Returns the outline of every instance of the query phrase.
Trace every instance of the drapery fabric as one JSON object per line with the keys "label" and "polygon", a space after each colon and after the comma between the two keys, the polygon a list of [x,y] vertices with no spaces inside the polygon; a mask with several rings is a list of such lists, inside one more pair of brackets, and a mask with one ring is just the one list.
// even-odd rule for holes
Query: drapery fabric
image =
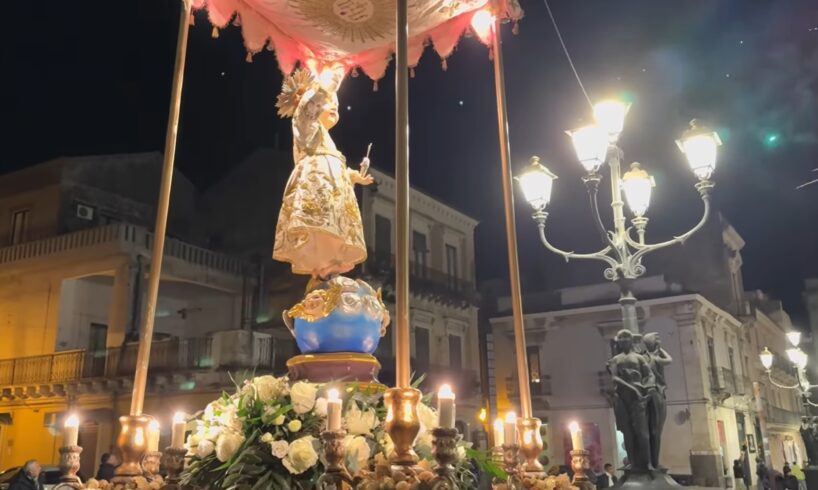
{"label": "drapery fabric", "polygon": [[[370,78],[377,80],[383,76],[394,48],[395,38],[395,0],[193,0],[194,9],[206,9],[210,22],[218,29],[232,23],[241,27],[245,46],[250,56],[266,48],[275,51],[282,72],[290,73],[299,62],[316,61],[321,64],[339,62],[351,69],[358,67]],[[417,64],[428,42],[443,60],[451,54],[462,34],[468,29],[474,16],[488,5],[488,0],[409,0],[409,67]],[[508,1],[500,15],[515,21],[523,15],[515,0]]]}

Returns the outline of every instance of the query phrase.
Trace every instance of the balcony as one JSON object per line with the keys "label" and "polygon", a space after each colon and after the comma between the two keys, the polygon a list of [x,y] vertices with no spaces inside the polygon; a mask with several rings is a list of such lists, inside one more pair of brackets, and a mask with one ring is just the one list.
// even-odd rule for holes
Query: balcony
{"label": "balcony", "polygon": [[770,424],[777,424],[795,427],[799,426],[801,419],[801,413],[795,412],[771,405],[768,401],[764,401],[764,405],[766,422]]}
{"label": "balcony", "polygon": [[[57,395],[62,395],[79,387],[97,385],[105,392],[105,386],[113,383],[127,386],[135,371],[138,348],[138,343],[130,343],[124,346],[94,352],[85,350],[64,351],[47,355],[0,360],[0,398],[24,398]],[[170,379],[187,378],[198,372],[210,372],[227,368],[214,362],[214,340],[209,338],[173,339],[153,341],[150,354],[149,376],[152,382],[161,385]],[[271,370],[273,358],[270,337],[255,339],[253,346],[255,352],[252,361],[241,367],[250,370]]]}
{"label": "balcony", "polygon": [[[543,410],[548,408],[548,404],[547,397],[552,395],[552,385],[550,375],[543,375],[538,382],[532,380],[529,385],[531,395],[533,408]],[[506,378],[506,385],[507,395],[510,400],[515,401],[519,401],[519,380],[515,374]]]}
{"label": "balcony", "polygon": [[711,367],[709,371],[710,375],[711,391],[720,397],[725,400],[731,396],[745,394],[746,387],[744,378],[730,369],[722,367]]}
{"label": "balcony", "polygon": [[[465,306],[477,304],[478,298],[474,283],[460,278],[451,276],[446,272],[437,270],[414,262],[410,262],[410,290],[414,295],[442,302],[447,304]],[[392,282],[394,278],[394,255],[377,254],[370,250],[368,259],[366,263],[366,269],[369,274],[383,277],[386,282]]]}
{"label": "balcony", "polygon": [[[41,259],[47,256],[57,258],[69,255],[73,257],[84,254],[90,257],[97,257],[115,253],[128,252],[139,252],[148,255],[152,247],[153,233],[142,227],[119,223],[69,233],[0,248],[0,266],[12,265],[16,263],[34,259]],[[165,242],[164,257],[174,258],[188,263],[234,276],[241,276],[244,269],[244,262],[235,258],[186,243],[169,237]]]}

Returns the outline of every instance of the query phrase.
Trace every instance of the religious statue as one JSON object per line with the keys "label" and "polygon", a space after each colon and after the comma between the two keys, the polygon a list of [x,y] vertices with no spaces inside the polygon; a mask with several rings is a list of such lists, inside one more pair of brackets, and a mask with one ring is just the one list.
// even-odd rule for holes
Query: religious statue
{"label": "religious statue", "polygon": [[294,167],[286,186],[276,229],[273,258],[291,264],[293,272],[323,279],[347,272],[367,258],[367,251],[364,241],[361,215],[353,184],[368,185],[373,182],[372,176],[367,174],[369,159],[365,158],[359,171],[347,167],[345,158],[336,148],[329,131],[339,120],[337,92],[344,77],[344,67],[333,65],[317,76],[308,69],[299,69],[286,78],[276,104],[280,117],[292,117]]}
{"label": "religious statue", "polygon": [[342,276],[367,259],[361,214],[353,186],[373,184],[373,178],[369,173],[369,149],[358,170],[348,168],[345,157],[337,150],[329,131],[339,120],[337,93],[345,74],[344,66],[332,65],[319,72],[313,64],[286,77],[276,104],[280,117],[292,117],[294,167],[285,188],[276,229],[273,259],[291,264],[293,273],[311,276],[303,301],[283,312],[283,320],[292,333],[302,354],[288,360],[290,379],[325,382],[342,376],[352,381],[373,382],[380,366],[373,354],[389,323],[389,313],[382,300],[381,293],[362,280]]}
{"label": "religious statue", "polygon": [[651,451],[651,463],[654,468],[659,468],[659,458],[663,428],[667,414],[666,391],[666,382],[664,372],[664,367],[672,362],[671,356],[662,348],[658,333],[653,332],[644,335],[643,342],[645,349],[644,354],[647,360],[654,379],[654,387],[649,391],[648,408],[649,439]]}
{"label": "religious statue", "polygon": [[810,466],[814,466],[818,465],[818,434],[815,433],[818,429],[818,424],[816,424],[816,417],[809,418],[811,417],[804,416],[801,423],[800,432],[807,454],[809,460]]}
{"label": "religious statue", "polygon": [[632,470],[640,472],[647,472],[653,469],[651,454],[647,408],[651,393],[655,388],[655,379],[648,361],[644,355],[633,350],[633,333],[628,330],[620,330],[615,337],[618,353],[608,361],[608,368],[614,383],[614,409],[617,428],[623,433],[625,447]]}

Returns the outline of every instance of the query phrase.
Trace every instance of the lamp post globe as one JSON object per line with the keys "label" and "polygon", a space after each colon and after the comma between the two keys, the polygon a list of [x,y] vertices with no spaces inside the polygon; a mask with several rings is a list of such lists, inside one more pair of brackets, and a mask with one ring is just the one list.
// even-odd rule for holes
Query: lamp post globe
{"label": "lamp post globe", "polygon": [[609,142],[614,143],[617,141],[624,127],[624,120],[630,108],[630,104],[615,100],[606,100],[593,105],[593,111],[594,117],[598,125],[608,134]]}
{"label": "lamp post globe", "polygon": [[578,160],[589,174],[596,173],[605,162],[609,146],[609,136],[605,129],[599,124],[594,124],[565,132],[571,137]]}
{"label": "lamp post globe", "polygon": [[652,189],[655,185],[653,179],[641,166],[638,162],[632,162],[630,170],[623,175],[622,180],[622,187],[624,191],[627,203],[633,214],[639,217],[643,216],[649,207]]}
{"label": "lamp post globe", "polygon": [[683,133],[681,138],[676,141],[678,148],[685,154],[689,165],[694,174],[701,180],[708,180],[715,169],[717,157],[717,149],[722,143],[717,133],[706,126],[700,124],[695,118],[690,123],[690,128]]}
{"label": "lamp post globe", "polygon": [[770,371],[774,360],[774,356],[770,350],[766,346],[759,356],[760,360],[765,370]]}
{"label": "lamp post globe", "polygon": [[786,333],[786,336],[788,340],[793,347],[798,347],[800,343],[801,339],[801,332],[797,330],[796,330]]}
{"label": "lamp post globe", "polygon": [[558,177],[547,168],[540,163],[539,157],[533,156],[530,161],[529,165],[516,179],[519,183],[525,197],[534,209],[538,211],[543,211],[550,201],[553,185],[553,181]]}

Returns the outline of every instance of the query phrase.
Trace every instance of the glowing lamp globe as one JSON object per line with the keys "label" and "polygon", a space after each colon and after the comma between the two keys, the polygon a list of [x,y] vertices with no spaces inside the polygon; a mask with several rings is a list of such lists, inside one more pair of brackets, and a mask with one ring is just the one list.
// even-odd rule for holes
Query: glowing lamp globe
{"label": "glowing lamp globe", "polygon": [[633,162],[629,171],[625,173],[622,179],[622,186],[629,207],[634,214],[639,217],[643,216],[650,204],[651,191],[655,184],[652,177],[644,170],[643,170],[638,162]]}
{"label": "glowing lamp globe", "polygon": [[607,100],[598,103],[593,106],[593,111],[594,117],[597,123],[607,134],[610,142],[616,142],[624,127],[624,121],[631,104],[613,100]]}
{"label": "glowing lamp globe", "polygon": [[765,370],[769,371],[773,365],[774,356],[766,346],[759,356],[760,360]]}
{"label": "glowing lamp globe", "polygon": [[553,186],[553,180],[559,178],[547,168],[540,163],[539,157],[533,156],[530,161],[530,164],[516,179],[519,183],[524,195],[526,199],[536,211],[542,210],[546,207],[550,200]]}
{"label": "glowing lamp globe", "polygon": [[686,156],[689,165],[694,174],[701,180],[705,180],[709,179],[715,169],[717,158],[717,149],[722,143],[717,133],[705,126],[701,125],[695,119],[690,122],[690,128],[684,132],[681,138],[676,141],[678,147]]}
{"label": "glowing lamp globe", "polygon": [[799,349],[799,354],[797,358],[795,363],[798,368],[802,370],[805,369],[806,366],[808,362],[808,354],[807,354],[803,351]]}
{"label": "glowing lamp globe", "polygon": [[799,331],[792,331],[787,333],[786,332],[786,337],[793,347],[798,347],[800,343],[801,337],[801,332]]}
{"label": "glowing lamp globe", "polygon": [[605,162],[609,145],[608,134],[600,125],[590,125],[571,131],[565,131],[571,137],[573,145],[579,161],[588,173],[595,173]]}
{"label": "glowing lamp globe", "polygon": [[793,364],[797,364],[797,363],[799,356],[799,349],[795,348],[791,348],[786,350],[786,354],[789,359]]}

